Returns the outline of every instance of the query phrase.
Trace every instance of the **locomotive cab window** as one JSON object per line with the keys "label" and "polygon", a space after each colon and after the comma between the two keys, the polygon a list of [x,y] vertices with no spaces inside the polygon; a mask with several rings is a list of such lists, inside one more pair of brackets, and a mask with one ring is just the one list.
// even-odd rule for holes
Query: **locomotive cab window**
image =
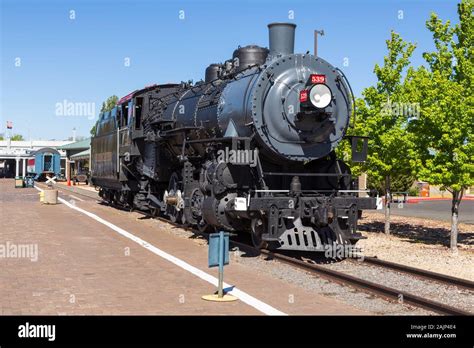
{"label": "locomotive cab window", "polygon": [[125,103],[121,105],[121,127],[127,127],[128,125],[128,105],[129,104]]}
{"label": "locomotive cab window", "polygon": [[141,115],[142,111],[143,97],[138,97],[136,98],[135,107],[135,129],[141,129]]}
{"label": "locomotive cab window", "polygon": [[120,107],[117,107],[113,109],[112,114],[112,116],[115,110],[115,119],[117,127],[120,128],[122,127],[122,120],[121,111]]}

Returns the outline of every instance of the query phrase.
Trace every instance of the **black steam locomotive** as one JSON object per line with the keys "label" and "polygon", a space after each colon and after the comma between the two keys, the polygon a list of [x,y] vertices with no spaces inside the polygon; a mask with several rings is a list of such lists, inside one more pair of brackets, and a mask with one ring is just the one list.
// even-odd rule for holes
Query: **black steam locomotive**
{"label": "black steam locomotive", "polygon": [[[215,229],[250,233],[255,246],[268,248],[319,251],[334,243],[352,244],[362,237],[356,230],[360,210],[375,208],[375,198],[359,196],[347,165],[336,157],[335,150],[344,137],[354,110],[353,95],[344,74],[324,60],[309,54],[293,54],[295,25],[288,23],[269,24],[269,49],[253,45],[236,48],[232,58],[222,64],[212,64],[206,69],[205,80],[194,84],[189,83],[154,85],[134,92],[121,99],[112,111],[101,114],[91,146],[92,166],[91,182],[99,187],[102,198],[112,203],[169,217],[172,221],[195,226],[202,230]],[[353,160],[362,161],[366,155],[367,141],[362,139],[362,152],[357,142],[361,140],[351,136]]]}

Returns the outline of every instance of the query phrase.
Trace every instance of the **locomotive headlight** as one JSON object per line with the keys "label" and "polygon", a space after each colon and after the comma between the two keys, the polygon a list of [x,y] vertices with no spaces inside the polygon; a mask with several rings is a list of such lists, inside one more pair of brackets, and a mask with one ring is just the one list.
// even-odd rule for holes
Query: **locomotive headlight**
{"label": "locomotive headlight", "polygon": [[310,102],[317,108],[321,109],[326,107],[330,104],[332,99],[332,95],[331,91],[327,85],[323,84],[315,84],[311,89],[309,95]]}

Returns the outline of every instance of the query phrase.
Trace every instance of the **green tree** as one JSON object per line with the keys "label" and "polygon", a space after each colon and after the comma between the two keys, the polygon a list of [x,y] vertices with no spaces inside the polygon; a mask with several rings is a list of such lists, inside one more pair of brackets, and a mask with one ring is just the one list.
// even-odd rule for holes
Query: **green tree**
{"label": "green tree", "polygon": [[98,122],[97,120],[96,122],[93,126],[90,131],[91,136],[95,136],[97,126]]}
{"label": "green tree", "polygon": [[23,136],[19,134],[16,134],[12,136],[11,139],[13,141],[23,141],[24,139],[24,137]]}
{"label": "green tree", "polygon": [[474,74],[474,0],[463,0],[458,6],[459,23],[453,26],[449,21],[443,22],[436,14],[432,14],[426,25],[433,37],[435,48],[434,52],[425,52],[423,56],[427,63],[427,67],[421,67],[416,70],[410,70],[408,78],[407,88],[412,99],[418,100],[420,104],[420,117],[410,123],[411,132],[417,135],[416,148],[418,155],[419,178],[435,185],[439,185],[452,193],[452,217],[450,245],[452,250],[457,250],[458,222],[459,206],[466,188],[474,184],[474,146],[473,142],[474,104],[473,80]]}
{"label": "green tree", "polygon": [[104,103],[103,101],[102,106],[100,112],[107,112],[112,110],[116,105],[119,99],[118,96],[114,95],[111,95]]}
{"label": "green tree", "polygon": [[[111,111],[116,105],[119,99],[118,96],[114,95],[112,95],[104,102],[102,104],[101,108],[100,113]],[[98,121],[96,121],[96,122],[92,128],[91,127],[90,133],[93,137],[95,134]]]}
{"label": "green tree", "polygon": [[385,215],[385,234],[390,232],[390,178],[400,181],[404,178],[414,178],[413,161],[409,159],[414,157],[412,138],[407,129],[409,116],[401,106],[407,102],[407,97],[405,91],[405,71],[410,62],[409,59],[417,45],[404,42],[398,34],[392,31],[390,39],[386,41],[388,51],[382,66],[376,64],[374,70],[377,80],[376,85],[363,89],[362,98],[356,100],[358,121],[351,133],[369,136],[367,162],[355,168],[355,172],[366,171],[371,185],[368,187],[375,187],[380,190],[385,187]]}

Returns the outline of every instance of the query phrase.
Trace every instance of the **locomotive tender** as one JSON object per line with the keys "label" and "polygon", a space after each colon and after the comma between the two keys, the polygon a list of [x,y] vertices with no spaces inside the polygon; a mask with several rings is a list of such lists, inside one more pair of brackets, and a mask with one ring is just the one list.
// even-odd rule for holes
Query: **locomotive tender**
{"label": "locomotive tender", "polygon": [[361,209],[376,209],[375,197],[360,197],[347,165],[336,157],[335,150],[344,137],[352,140],[353,160],[362,161],[367,149],[367,139],[362,139],[362,151],[358,151],[358,137],[345,137],[354,109],[353,97],[349,84],[342,72],[321,58],[308,54],[294,54],[295,23],[273,23],[269,26],[269,49],[253,45],[236,48],[232,58],[222,64],[212,64],[205,70],[205,80],[194,84],[189,83],[154,85],[133,92],[120,100],[112,111],[101,114],[91,146],[92,169],[91,180],[94,185],[100,187],[100,194],[106,201],[132,209],[144,210],[155,215],[165,215],[175,222],[196,226],[201,230],[218,229],[240,232],[250,232],[255,246],[279,249],[321,251],[334,243],[352,245],[362,236],[357,232],[357,221]]}

